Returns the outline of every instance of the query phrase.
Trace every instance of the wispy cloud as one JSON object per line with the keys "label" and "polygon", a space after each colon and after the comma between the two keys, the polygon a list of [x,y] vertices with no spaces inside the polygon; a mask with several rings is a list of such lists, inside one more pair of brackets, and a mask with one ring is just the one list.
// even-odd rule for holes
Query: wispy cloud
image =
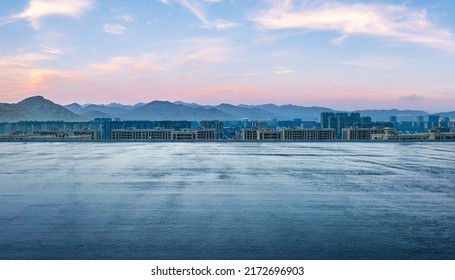
{"label": "wispy cloud", "polygon": [[45,17],[50,16],[56,15],[74,17],[78,17],[87,10],[91,8],[92,4],[92,0],[76,0],[78,1],[70,0],[30,0],[28,6],[25,10],[18,14],[11,16],[10,19],[13,20],[24,19],[29,21],[32,25],[34,29],[39,29],[40,25],[40,20]]}
{"label": "wispy cloud", "polygon": [[171,5],[171,2],[176,2],[191,12],[195,16],[198,18],[201,23],[202,27],[207,28],[212,28],[220,30],[232,28],[238,26],[238,23],[227,21],[220,19],[211,20],[207,15],[205,6],[208,4],[213,4],[218,3],[223,1],[220,0],[158,0],[161,2],[168,5]]}
{"label": "wispy cloud", "polygon": [[225,62],[231,59],[233,53],[237,48],[224,38],[207,38],[199,37],[197,38],[193,38],[181,40],[175,43],[186,47],[181,48],[172,54],[174,63],[181,65],[215,64]]}
{"label": "wispy cloud", "polygon": [[47,46],[42,46],[42,52],[45,53],[59,56],[64,55],[68,53],[68,49],[59,48]]}
{"label": "wispy cloud", "polygon": [[135,20],[135,19],[132,15],[125,13],[123,13],[119,15],[118,14],[117,18],[122,21],[126,23],[130,22],[134,22]]}
{"label": "wispy cloud", "polygon": [[112,24],[106,23],[103,26],[103,30],[108,33],[110,33],[116,35],[120,35],[124,34],[127,29],[126,27],[121,25],[116,24]]}
{"label": "wispy cloud", "polygon": [[342,34],[338,37],[333,39],[332,43],[339,44],[353,35],[363,35],[387,38],[402,42],[419,44],[450,51],[455,51],[455,39],[453,33],[449,30],[435,25],[429,20],[426,10],[411,8],[405,5],[375,4],[349,4],[338,1],[312,1],[304,0],[300,1],[288,0],[274,1],[272,6],[268,9],[260,11],[249,18],[260,27],[267,29],[300,29],[312,31],[337,31]]}
{"label": "wispy cloud", "polygon": [[27,94],[45,91],[51,89],[55,81],[70,81],[79,80],[79,73],[73,70],[51,69],[40,66],[41,62],[53,60],[57,58],[58,56],[52,53],[46,53],[44,48],[42,52],[38,52],[20,53],[0,58],[0,92],[14,95],[19,94]]}
{"label": "wispy cloud", "polygon": [[278,66],[274,69],[273,73],[280,75],[286,74],[290,74],[294,73],[294,70],[279,66]]}
{"label": "wispy cloud", "polygon": [[143,74],[157,72],[161,72],[178,68],[187,67],[193,70],[201,66],[222,63],[231,59],[236,48],[223,38],[190,38],[172,42],[168,46],[169,50],[160,52],[149,52],[135,56],[116,56],[108,58],[106,61],[99,63],[93,63],[89,64],[89,68],[96,71],[104,75],[109,75],[118,73]]}
{"label": "wispy cloud", "polygon": [[30,52],[28,53],[24,53],[8,56],[6,56],[2,58],[0,58],[0,67],[30,67],[34,65],[36,63],[41,61],[52,60],[56,57],[52,55],[39,52]]}
{"label": "wispy cloud", "polygon": [[89,67],[94,70],[98,71],[102,74],[127,73],[145,73],[156,72],[161,71],[166,69],[166,67],[158,62],[158,58],[156,53],[150,52],[135,57],[123,56],[117,56],[109,58],[107,61],[102,63],[90,64]]}

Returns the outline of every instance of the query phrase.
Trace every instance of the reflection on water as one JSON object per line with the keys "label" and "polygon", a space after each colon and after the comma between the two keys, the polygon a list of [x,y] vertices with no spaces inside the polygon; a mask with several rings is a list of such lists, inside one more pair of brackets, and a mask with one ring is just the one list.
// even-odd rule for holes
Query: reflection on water
{"label": "reflection on water", "polygon": [[154,143],[0,143],[0,259],[455,259],[455,143]]}

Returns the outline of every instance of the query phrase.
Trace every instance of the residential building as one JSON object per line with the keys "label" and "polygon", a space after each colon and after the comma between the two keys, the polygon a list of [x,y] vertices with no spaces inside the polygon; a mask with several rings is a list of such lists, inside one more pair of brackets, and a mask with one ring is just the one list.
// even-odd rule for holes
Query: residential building
{"label": "residential building", "polygon": [[384,134],[387,128],[373,127],[375,128],[356,128],[350,127],[352,128],[347,128],[343,129],[342,135],[342,139],[347,140],[370,140],[372,134]]}
{"label": "residential building", "polygon": [[335,129],[323,129],[319,128],[315,129],[302,129],[293,128],[289,129],[282,129],[281,131],[283,140],[306,141],[322,141],[335,140]]}

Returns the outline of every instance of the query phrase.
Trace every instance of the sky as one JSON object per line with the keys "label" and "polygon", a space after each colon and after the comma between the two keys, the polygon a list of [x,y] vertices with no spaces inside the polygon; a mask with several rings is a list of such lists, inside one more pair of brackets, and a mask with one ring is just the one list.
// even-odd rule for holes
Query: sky
{"label": "sky", "polygon": [[293,104],[305,106],[325,106],[340,110],[375,109],[418,109],[434,112],[455,111],[455,1],[447,0],[424,1],[420,0],[376,0],[368,1],[346,0],[100,0],[0,0],[0,103],[15,103],[29,96],[41,95],[59,104],[68,104],[73,102],[103,104],[114,102],[128,104],[158,100],[193,102],[211,105],[223,103],[240,104]]}

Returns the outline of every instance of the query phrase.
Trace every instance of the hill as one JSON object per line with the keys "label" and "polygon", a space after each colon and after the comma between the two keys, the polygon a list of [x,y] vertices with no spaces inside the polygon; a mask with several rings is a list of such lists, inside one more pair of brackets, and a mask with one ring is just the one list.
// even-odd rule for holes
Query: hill
{"label": "hill", "polygon": [[58,121],[82,121],[86,119],[74,113],[60,105],[56,104],[49,100],[48,100],[41,96],[35,96],[27,98],[16,104],[0,104],[0,121],[10,122],[19,121],[47,121],[51,120]]}

